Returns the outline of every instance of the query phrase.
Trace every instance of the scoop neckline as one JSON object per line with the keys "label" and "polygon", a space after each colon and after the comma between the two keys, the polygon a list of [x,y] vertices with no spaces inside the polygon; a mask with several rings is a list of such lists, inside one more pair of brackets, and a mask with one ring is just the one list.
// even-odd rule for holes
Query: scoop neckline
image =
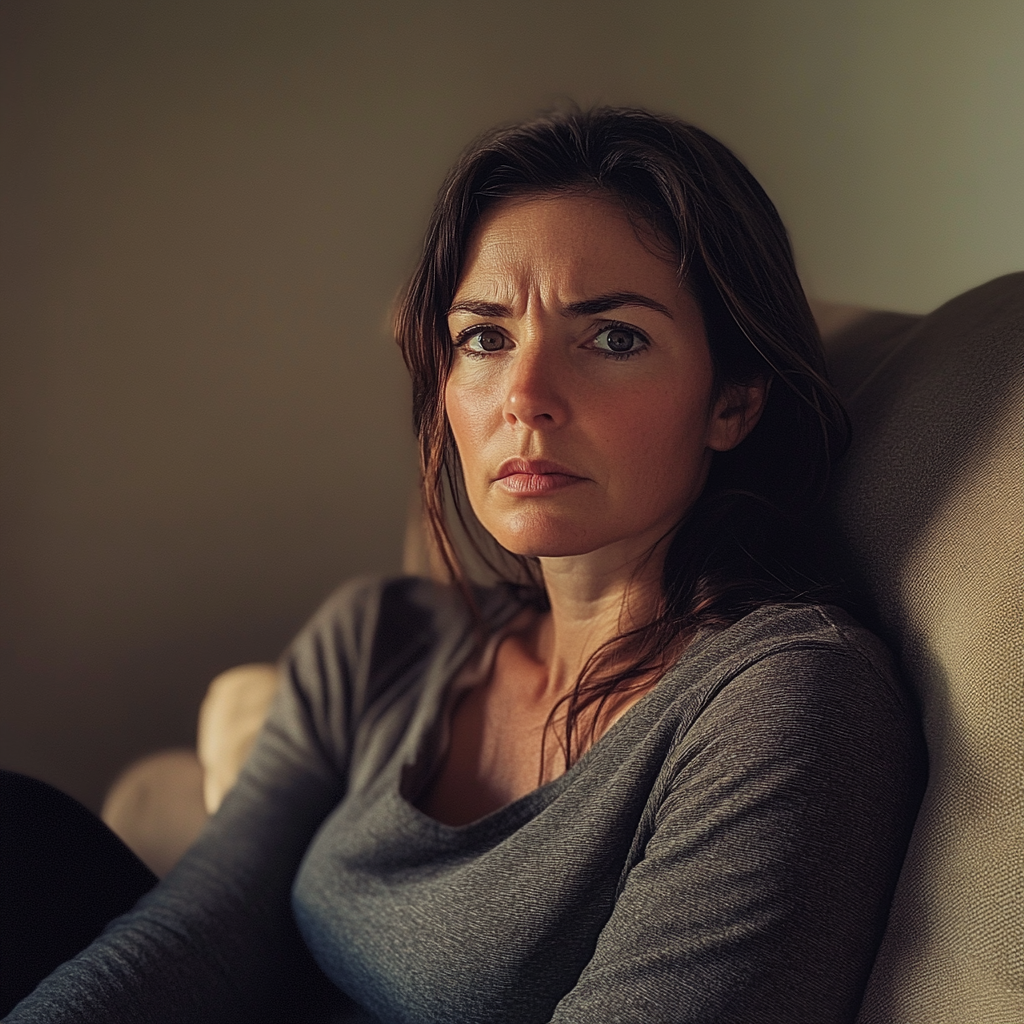
{"label": "scoop neckline", "polygon": [[[535,817],[556,799],[566,787],[628,727],[652,703],[655,695],[664,692],[662,684],[682,666],[702,643],[704,631],[699,631],[677,660],[666,669],[651,688],[615,720],[593,744],[562,774],[476,819],[459,825],[450,825],[435,818],[421,809],[401,792],[404,772],[416,764],[429,735],[429,726],[419,737],[413,761],[407,763],[399,760],[397,775],[389,789],[389,796],[404,808],[410,821],[429,828],[437,835],[459,838],[513,830]],[[504,621],[493,645],[492,659],[515,620],[528,605]],[[442,715],[459,676],[464,671],[460,669],[445,687],[440,702]],[[450,718],[446,725],[450,731]]]}
{"label": "scoop neckline", "polygon": [[[666,699],[667,684],[696,659],[705,655],[709,646],[715,644],[739,625],[764,614],[766,610],[792,607],[788,602],[771,602],[759,607],[724,630],[707,627],[698,629],[679,657],[666,669],[651,688],[622,714],[578,760],[559,776],[477,819],[460,825],[449,825],[430,816],[401,793],[402,773],[409,763],[401,758],[396,759],[397,768],[387,789],[387,798],[400,807],[407,825],[432,831],[436,837],[454,839],[481,839],[493,834],[509,834],[541,813],[610,746],[652,706]],[[496,622],[495,628],[506,632],[517,616],[528,608],[528,604],[520,604]],[[461,668],[444,687],[441,704],[446,700]],[[418,757],[430,726],[420,735],[415,750]],[[800,603],[799,608],[821,610],[826,606]]]}

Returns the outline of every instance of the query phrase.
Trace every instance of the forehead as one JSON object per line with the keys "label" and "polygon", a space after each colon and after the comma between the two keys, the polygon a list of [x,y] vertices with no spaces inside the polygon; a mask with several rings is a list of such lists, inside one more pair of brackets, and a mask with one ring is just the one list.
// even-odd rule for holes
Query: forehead
{"label": "forehead", "polygon": [[622,290],[677,292],[680,287],[674,264],[663,254],[653,233],[635,225],[620,204],[604,196],[572,194],[553,196],[535,196],[503,200],[483,214],[471,235],[457,294],[486,292],[511,297],[508,293],[531,287],[553,287],[562,292]]}

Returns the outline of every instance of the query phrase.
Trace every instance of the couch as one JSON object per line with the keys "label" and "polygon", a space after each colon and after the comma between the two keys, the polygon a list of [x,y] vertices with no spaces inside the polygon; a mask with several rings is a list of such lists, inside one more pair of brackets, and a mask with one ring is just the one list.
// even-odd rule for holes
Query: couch
{"label": "couch", "polygon": [[[833,486],[830,501],[842,563],[869,596],[876,620],[870,624],[889,641],[920,702],[930,761],[930,778],[858,1024],[1021,1024],[1024,1020],[1024,477],[1024,272],[1002,277],[963,294],[926,316],[871,311],[856,307],[814,303],[835,382],[848,403],[856,438]],[[277,687],[273,665],[235,668],[214,680],[200,711],[197,751],[165,751],[134,766],[114,785],[103,817],[159,874],[167,870],[231,787]],[[418,517],[412,516],[406,541],[405,570],[427,574],[433,569]]]}

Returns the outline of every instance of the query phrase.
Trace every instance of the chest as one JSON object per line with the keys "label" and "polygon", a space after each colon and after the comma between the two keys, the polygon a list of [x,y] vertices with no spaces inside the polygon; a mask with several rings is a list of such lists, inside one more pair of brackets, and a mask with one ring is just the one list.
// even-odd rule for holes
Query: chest
{"label": "chest", "polygon": [[556,733],[559,722],[565,723],[558,695],[548,691],[546,671],[517,654],[515,648],[502,645],[487,680],[462,694],[449,710],[448,741],[439,769],[417,805],[430,816],[449,825],[461,825],[482,817],[518,799],[561,774],[565,767]]}
{"label": "chest", "polygon": [[[566,721],[568,685],[552,686],[546,669],[511,638],[499,647],[487,680],[464,693],[449,711],[449,740],[438,769],[426,791],[420,795],[416,805],[428,815],[448,825],[462,825],[485,816],[559,777],[565,770]],[[577,733],[587,738],[584,748],[595,741],[653,685],[653,677],[606,701],[595,725],[592,708],[584,711],[576,722]]]}
{"label": "chest", "polygon": [[646,797],[642,765],[610,750],[608,760],[562,777],[482,821],[452,829],[423,815],[399,795],[397,763],[369,788],[343,801],[313,842],[293,889],[293,906],[302,935],[326,975],[381,1020],[403,1022],[451,1021],[527,1024],[549,1020],[558,1000],[578,979],[613,908],[619,883],[631,864],[631,852]]}

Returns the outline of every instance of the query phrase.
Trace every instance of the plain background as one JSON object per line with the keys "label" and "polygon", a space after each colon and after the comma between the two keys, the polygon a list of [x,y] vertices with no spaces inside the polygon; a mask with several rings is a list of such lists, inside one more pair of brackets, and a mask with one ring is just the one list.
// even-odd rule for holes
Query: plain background
{"label": "plain background", "polygon": [[237,662],[273,659],[328,590],[355,572],[397,569],[414,464],[404,371],[387,331],[389,306],[412,265],[433,196],[447,165],[477,131],[567,100],[639,104],[689,118],[730,144],[763,182],[789,225],[808,291],[821,298],[923,312],[975,284],[1024,266],[1024,5],[1018,0],[640,0],[628,3],[245,0],[2,1],[0,190],[0,764],[51,781],[96,808],[113,776],[133,757],[163,746],[192,743],[198,702],[211,676]]}

